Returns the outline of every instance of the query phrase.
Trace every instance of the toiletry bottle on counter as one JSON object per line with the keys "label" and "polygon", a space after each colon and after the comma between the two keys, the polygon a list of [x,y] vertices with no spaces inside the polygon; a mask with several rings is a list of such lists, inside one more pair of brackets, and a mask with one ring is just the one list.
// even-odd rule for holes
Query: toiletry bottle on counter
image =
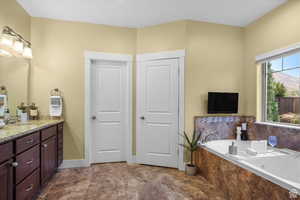
{"label": "toiletry bottle on counter", "polygon": [[242,123],[241,134],[241,140],[245,141],[248,140],[247,124],[248,123]]}
{"label": "toiletry bottle on counter", "polygon": [[29,107],[29,114],[30,120],[37,120],[38,118],[38,108],[35,103],[32,103]]}
{"label": "toiletry bottle on counter", "polygon": [[236,147],[233,141],[231,146],[229,146],[229,154],[233,155],[237,155],[238,153],[237,145]]}
{"label": "toiletry bottle on counter", "polygon": [[239,125],[236,129],[236,140],[239,141],[241,140],[241,128]]}

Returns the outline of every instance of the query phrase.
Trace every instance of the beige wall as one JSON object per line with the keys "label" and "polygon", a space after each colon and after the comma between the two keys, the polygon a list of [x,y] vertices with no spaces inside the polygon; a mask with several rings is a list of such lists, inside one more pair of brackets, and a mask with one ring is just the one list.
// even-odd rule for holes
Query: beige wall
{"label": "beige wall", "polygon": [[177,22],[173,22],[159,25],[153,26],[137,29],[137,53],[141,54],[142,53],[148,53],[173,50],[182,49],[186,48],[186,30],[187,22],[185,21],[175,21]]}
{"label": "beige wall", "polygon": [[243,41],[243,28],[200,22],[188,21],[187,28],[187,50],[185,78],[185,112],[186,128],[190,133],[194,127],[194,116],[205,115],[207,112],[207,92],[211,91],[228,92],[240,92],[239,114],[244,114],[244,93],[242,89],[243,79],[243,60],[244,56]]}
{"label": "beige wall", "polygon": [[255,63],[255,56],[264,53],[280,48],[283,48],[292,44],[300,42],[300,28],[299,24],[300,16],[300,0],[289,0],[287,3],[281,6],[252,24],[245,28],[245,70],[244,77],[245,81],[244,86],[244,90],[246,93],[245,110],[246,114],[256,115],[257,105],[256,101],[257,99],[257,71],[258,69]]}
{"label": "beige wall", "polygon": [[121,28],[83,23],[68,22],[36,18],[32,18],[31,29],[31,39],[32,37],[34,59],[32,60],[31,79],[30,89],[31,93],[31,100],[37,103],[44,115],[48,115],[48,101],[49,91],[54,88],[59,88],[63,93],[64,98],[66,126],[65,131],[65,159],[80,159],[84,157],[84,51],[87,50],[105,52],[130,54],[135,55],[136,29]]}
{"label": "beige wall", "polygon": [[[6,86],[8,90],[10,110],[15,115],[15,106],[22,101],[27,102],[28,94],[28,83],[29,65],[29,61],[21,58],[12,58],[0,57],[0,85]],[[0,27],[2,32],[2,26],[8,26],[12,28],[17,32],[21,34],[25,39],[30,40],[30,17],[24,10],[16,1],[12,0],[0,0]]]}

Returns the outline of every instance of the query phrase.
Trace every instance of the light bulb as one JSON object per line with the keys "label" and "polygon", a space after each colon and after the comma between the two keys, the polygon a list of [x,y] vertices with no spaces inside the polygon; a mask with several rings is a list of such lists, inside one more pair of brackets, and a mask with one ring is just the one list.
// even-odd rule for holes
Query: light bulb
{"label": "light bulb", "polygon": [[10,47],[8,48],[12,48],[14,43],[13,39],[10,35],[4,34],[2,34],[0,42],[0,45]]}
{"label": "light bulb", "polygon": [[23,57],[25,58],[32,59],[32,49],[30,47],[26,46],[24,49],[23,53]]}
{"label": "light bulb", "polygon": [[16,52],[20,54],[22,54],[23,53],[24,45],[22,41],[17,40],[14,42],[14,46],[13,47]]}
{"label": "light bulb", "polygon": [[0,49],[0,56],[10,57],[13,55],[9,53],[9,52],[2,49]]}

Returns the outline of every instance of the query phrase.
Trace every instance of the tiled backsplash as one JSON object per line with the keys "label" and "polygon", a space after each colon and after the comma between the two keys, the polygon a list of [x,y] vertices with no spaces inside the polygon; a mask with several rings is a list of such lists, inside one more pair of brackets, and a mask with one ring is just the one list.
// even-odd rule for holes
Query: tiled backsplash
{"label": "tiled backsplash", "polygon": [[271,135],[278,136],[278,148],[288,148],[293,150],[300,151],[300,129],[296,129],[283,127],[279,127],[270,125],[262,124],[258,124],[254,123],[256,118],[249,116],[202,116],[198,117],[195,117],[195,131],[202,131],[204,136],[209,133],[214,132],[215,134],[208,139],[236,139],[236,127],[244,122],[248,122],[248,132],[250,140],[256,140],[267,139]]}

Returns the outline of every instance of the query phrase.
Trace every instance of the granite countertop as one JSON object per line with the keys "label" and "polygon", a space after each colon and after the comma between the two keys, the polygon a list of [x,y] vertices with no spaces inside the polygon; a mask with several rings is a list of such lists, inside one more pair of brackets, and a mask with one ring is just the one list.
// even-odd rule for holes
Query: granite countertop
{"label": "granite countertop", "polygon": [[19,123],[8,125],[1,129],[0,130],[0,143],[2,143],[31,133],[39,130],[45,128],[50,127],[50,126],[64,122],[64,120],[34,120],[24,123]]}

